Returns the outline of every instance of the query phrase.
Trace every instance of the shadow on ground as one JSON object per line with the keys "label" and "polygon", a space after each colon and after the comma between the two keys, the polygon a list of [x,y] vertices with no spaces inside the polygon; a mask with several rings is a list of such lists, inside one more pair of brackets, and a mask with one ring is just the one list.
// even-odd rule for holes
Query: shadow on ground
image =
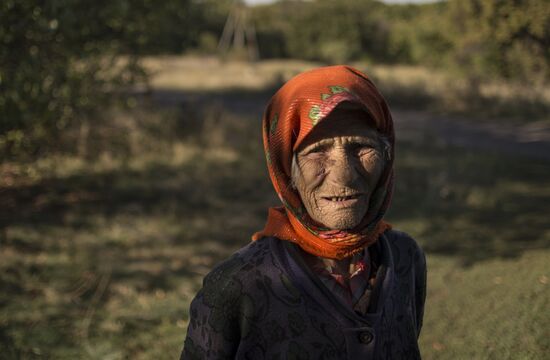
{"label": "shadow on ground", "polygon": [[[220,153],[233,154],[228,156],[208,155],[211,147],[207,140],[193,146],[198,147],[196,155],[184,162],[175,164],[166,161],[170,154],[163,154],[139,168],[125,165],[99,172],[83,172],[62,178],[47,178],[31,185],[0,188],[0,223],[4,229],[4,243],[30,250],[43,246],[31,240],[7,235],[11,227],[37,230],[59,228],[87,231],[97,228],[97,219],[114,219],[120,216],[154,217],[176,219],[184,224],[191,219],[206,226],[186,225],[179,234],[173,235],[174,243],[199,242],[201,237],[208,237],[231,249],[246,243],[252,233],[263,226],[268,205],[277,203],[267,177],[259,140],[251,137],[260,136],[260,119],[249,113],[262,107],[265,94],[251,92],[237,103],[224,95],[212,95],[210,104],[204,98],[196,103],[205,108],[214,107],[230,114],[232,121],[241,122],[241,128],[228,130],[225,136],[239,139],[216,149]],[[518,254],[524,249],[548,246],[549,242],[544,207],[550,199],[550,192],[547,180],[550,173],[548,161],[470,148],[459,148],[449,145],[424,128],[424,136],[398,143],[396,189],[392,207],[388,217],[404,230],[416,235],[428,251],[464,257],[468,263],[497,255]],[[225,119],[217,119],[214,127],[223,128]],[[181,108],[190,106],[182,101]]]}

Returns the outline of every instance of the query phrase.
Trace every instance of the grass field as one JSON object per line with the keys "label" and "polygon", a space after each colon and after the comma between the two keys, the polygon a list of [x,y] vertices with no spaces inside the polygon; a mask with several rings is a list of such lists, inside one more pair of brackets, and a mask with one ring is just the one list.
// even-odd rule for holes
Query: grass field
{"label": "grass field", "polygon": [[[203,277],[215,264],[248,242],[251,234],[263,226],[268,207],[278,202],[269,182],[260,143],[260,126],[256,114],[204,106],[202,110],[184,106],[177,109],[136,108],[130,113],[106,113],[107,119],[133,124],[125,127],[109,127],[111,136],[123,139],[89,157],[53,155],[30,162],[4,163],[0,169],[0,358],[11,359],[88,359],[177,359],[186,331],[189,302],[199,288]],[[548,161],[449,146],[436,141],[412,142],[398,142],[396,170],[396,192],[388,219],[397,228],[413,235],[428,254],[428,296],[423,331],[419,342],[425,359],[544,359],[550,357],[550,291],[549,287],[550,235],[548,208],[550,201],[550,165]]]}
{"label": "grass field", "polygon": [[[416,66],[395,65],[391,66],[358,62],[351,65],[363,71],[371,77],[392,106],[443,113],[453,113],[466,114],[480,120],[498,116],[502,120],[519,122],[540,121],[550,121],[550,88],[548,84],[539,86],[514,84],[501,81],[482,82],[473,87],[471,83],[460,77],[437,70]],[[240,62],[222,62],[216,58],[168,56],[145,58],[141,61],[152,76],[152,87],[158,88],[196,92],[214,92],[238,90],[259,90],[276,87],[300,72],[319,66],[324,64],[293,60],[267,60],[252,64]]]}

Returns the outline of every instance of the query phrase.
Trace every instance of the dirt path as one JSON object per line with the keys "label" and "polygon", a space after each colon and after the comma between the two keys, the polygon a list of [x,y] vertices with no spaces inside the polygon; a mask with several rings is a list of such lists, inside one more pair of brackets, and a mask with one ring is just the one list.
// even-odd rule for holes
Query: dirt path
{"label": "dirt path", "polygon": [[[523,123],[499,122],[495,120],[487,120],[477,121],[457,116],[432,114],[420,111],[392,109],[398,140],[421,142],[426,141],[439,141],[446,144],[476,149],[481,149],[503,153],[550,160],[550,121]],[[271,92],[248,92],[208,93],[193,93],[157,89],[152,94],[153,101],[162,106],[216,106],[220,106],[233,113],[260,118],[264,107],[271,96]]]}

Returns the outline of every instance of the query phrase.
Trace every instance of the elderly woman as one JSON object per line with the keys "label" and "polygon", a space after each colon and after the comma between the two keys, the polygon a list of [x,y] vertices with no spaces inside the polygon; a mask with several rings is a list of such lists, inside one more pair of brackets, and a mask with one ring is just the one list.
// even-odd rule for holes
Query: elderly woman
{"label": "elderly woman", "polygon": [[265,229],[253,235],[253,241],[218,266],[205,277],[203,287],[191,304],[189,326],[181,359],[420,359],[417,339],[421,330],[426,289],[426,267],[424,254],[412,238],[391,228],[383,219],[391,200],[393,181],[394,135],[392,119],[386,102],[366,75],[350,67],[332,66],[305,72],[293,78],[278,91],[267,106],[263,121],[263,140],[270,177],[283,206],[270,209]]}

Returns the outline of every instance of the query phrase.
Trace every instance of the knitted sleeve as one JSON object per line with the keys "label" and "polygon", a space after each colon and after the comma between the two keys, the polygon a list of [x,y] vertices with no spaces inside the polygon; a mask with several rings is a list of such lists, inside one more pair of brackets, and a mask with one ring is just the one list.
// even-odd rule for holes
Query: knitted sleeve
{"label": "knitted sleeve", "polygon": [[190,319],[183,350],[180,359],[190,360],[195,359],[233,359],[238,348],[245,327],[248,320],[249,298],[243,291],[242,283],[235,274],[242,265],[238,258],[232,258],[221,264],[205,277],[202,288],[192,302],[190,308]]}

